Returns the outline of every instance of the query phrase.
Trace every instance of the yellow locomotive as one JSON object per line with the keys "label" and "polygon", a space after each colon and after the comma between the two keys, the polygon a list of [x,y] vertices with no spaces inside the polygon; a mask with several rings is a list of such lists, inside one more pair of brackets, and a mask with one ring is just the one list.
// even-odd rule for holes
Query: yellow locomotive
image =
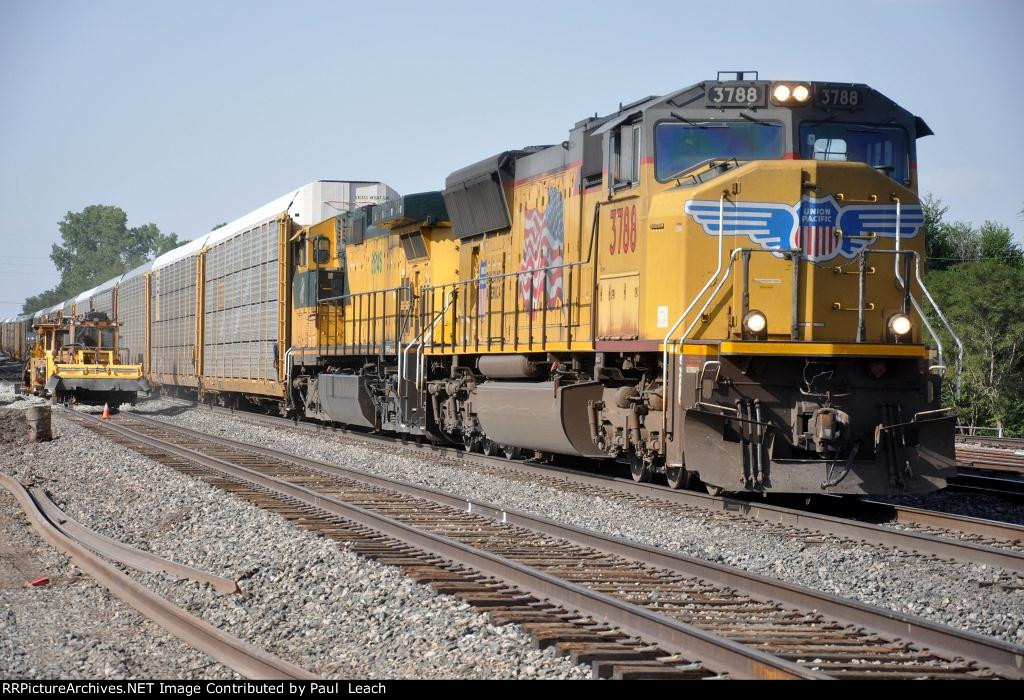
{"label": "yellow locomotive", "polygon": [[[126,355],[160,389],[193,391],[222,402],[245,400],[294,415],[422,437],[489,453],[578,456],[627,463],[638,481],[662,474],[673,487],[702,481],[710,490],[858,494],[919,493],[941,488],[955,472],[952,412],[941,407],[940,389],[948,358],[959,372],[959,340],[922,284],[923,217],[917,196],[915,140],[931,133],[925,122],[866,85],[764,80],[740,73],[628,104],[608,116],[583,119],[558,144],[507,151],[451,173],[442,191],[400,196],[381,182],[325,181],[311,183],[122,277],[114,286]],[[957,347],[942,346],[943,330]]]}
{"label": "yellow locomotive", "polygon": [[488,452],[566,454],[628,462],[638,481],[662,472],[674,487],[700,479],[713,490],[851,493],[925,492],[941,487],[954,472],[952,412],[940,408],[940,382],[949,354],[921,305],[932,302],[921,281],[923,215],[917,199],[915,140],[931,133],[923,121],[865,85],[748,80],[742,74],[625,105],[613,115],[580,121],[561,144],[506,152],[450,174],[443,195],[450,229],[420,195],[344,217],[337,256],[323,259],[341,273],[343,292],[316,304],[317,340],[292,350],[292,405],[320,418],[450,441]]}

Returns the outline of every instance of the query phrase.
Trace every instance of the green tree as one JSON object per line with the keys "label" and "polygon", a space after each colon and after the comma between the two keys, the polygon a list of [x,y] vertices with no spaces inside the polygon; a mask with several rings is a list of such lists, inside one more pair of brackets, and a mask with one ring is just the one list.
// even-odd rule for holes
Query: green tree
{"label": "green tree", "polygon": [[1024,262],[1024,251],[1019,244],[1015,241],[1012,233],[1008,227],[997,223],[987,221],[978,231],[979,258],[985,259],[1000,260],[1010,265],[1020,267]]}
{"label": "green tree", "polygon": [[941,270],[964,261],[975,259],[979,256],[979,241],[977,232],[968,224],[961,222],[946,222],[945,218],[948,208],[942,201],[929,193],[925,195],[921,202],[924,216],[922,231],[925,237],[925,255],[928,269]]}
{"label": "green tree", "polygon": [[[999,258],[965,263],[928,275],[928,284],[965,346],[964,368],[961,397],[958,403],[963,421],[972,425],[996,425],[1017,433],[1024,428],[1024,406],[1020,399],[1024,386],[1024,316],[1020,311],[1024,306],[1024,267]],[[950,337],[943,340],[947,355],[946,364],[952,367],[952,357],[956,350]],[[953,378],[950,372],[946,388],[951,391]]]}
{"label": "green tree", "polygon": [[79,212],[68,212],[59,224],[62,244],[53,244],[50,257],[62,276],[59,284],[52,289],[27,299],[22,312],[28,313],[53,305],[140,265],[148,259],[176,247],[179,243],[175,234],[163,234],[156,225],[151,223],[129,228],[126,213],[118,207],[106,205],[91,205]]}
{"label": "green tree", "polygon": [[32,313],[39,310],[53,306],[62,301],[66,300],[70,295],[58,284],[56,287],[33,296],[28,297],[23,304],[22,313]]}

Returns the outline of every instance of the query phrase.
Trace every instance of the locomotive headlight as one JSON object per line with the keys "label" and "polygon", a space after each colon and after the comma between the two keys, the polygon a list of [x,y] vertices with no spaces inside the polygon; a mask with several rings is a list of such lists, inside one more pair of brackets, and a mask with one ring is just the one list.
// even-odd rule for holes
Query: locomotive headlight
{"label": "locomotive headlight", "polygon": [[767,319],[763,312],[756,310],[749,310],[743,319],[743,327],[747,334],[759,338],[766,338]]}
{"label": "locomotive headlight", "polygon": [[801,106],[807,103],[811,97],[811,89],[809,84],[801,83],[774,83],[771,90],[772,103],[778,106]]}
{"label": "locomotive headlight", "polygon": [[898,313],[889,318],[888,327],[890,331],[894,336],[899,337],[906,336],[912,330],[912,323],[910,317],[902,313]]}

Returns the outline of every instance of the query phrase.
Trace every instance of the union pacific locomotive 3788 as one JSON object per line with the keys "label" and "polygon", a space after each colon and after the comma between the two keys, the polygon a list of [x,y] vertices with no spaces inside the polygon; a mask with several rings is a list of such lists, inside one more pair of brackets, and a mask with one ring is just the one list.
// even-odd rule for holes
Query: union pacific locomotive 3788
{"label": "union pacific locomotive 3788", "polygon": [[917,197],[916,140],[931,133],[925,122],[866,85],[756,79],[740,73],[628,104],[609,116],[581,119],[559,144],[506,151],[451,173],[442,191],[400,196],[379,182],[314,182],[119,279],[114,285],[125,362],[141,362],[152,386],[193,390],[223,401],[245,400],[295,415],[425,438],[509,457],[569,455],[627,463],[635,479],[665,478],[675,488],[701,481],[714,491],[874,494],[928,492],[954,473],[954,415],[940,406],[940,389],[946,363],[957,366],[957,338],[922,284],[923,218]]}

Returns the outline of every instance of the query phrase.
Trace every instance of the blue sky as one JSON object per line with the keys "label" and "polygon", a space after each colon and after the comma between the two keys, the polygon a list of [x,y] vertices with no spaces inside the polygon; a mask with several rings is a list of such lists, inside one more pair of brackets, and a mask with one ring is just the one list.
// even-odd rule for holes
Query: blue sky
{"label": "blue sky", "polygon": [[381,179],[403,193],[441,188],[448,172],[507,148],[562,141],[573,122],[645,95],[662,94],[733,68],[758,69],[762,78],[866,82],[926,119],[936,134],[918,142],[921,187],[945,200],[954,219],[1001,221],[1024,239],[1024,186],[1017,170],[1024,159],[1024,92],[1021,81],[1024,3],[1019,0],[885,0],[710,4],[705,2],[384,2],[75,2],[0,0],[0,208],[6,220],[0,230],[0,317],[17,313],[25,296],[49,288],[59,280],[47,256],[65,212],[96,203],[116,204],[128,212],[130,226],[150,222],[187,240],[314,179]]}

